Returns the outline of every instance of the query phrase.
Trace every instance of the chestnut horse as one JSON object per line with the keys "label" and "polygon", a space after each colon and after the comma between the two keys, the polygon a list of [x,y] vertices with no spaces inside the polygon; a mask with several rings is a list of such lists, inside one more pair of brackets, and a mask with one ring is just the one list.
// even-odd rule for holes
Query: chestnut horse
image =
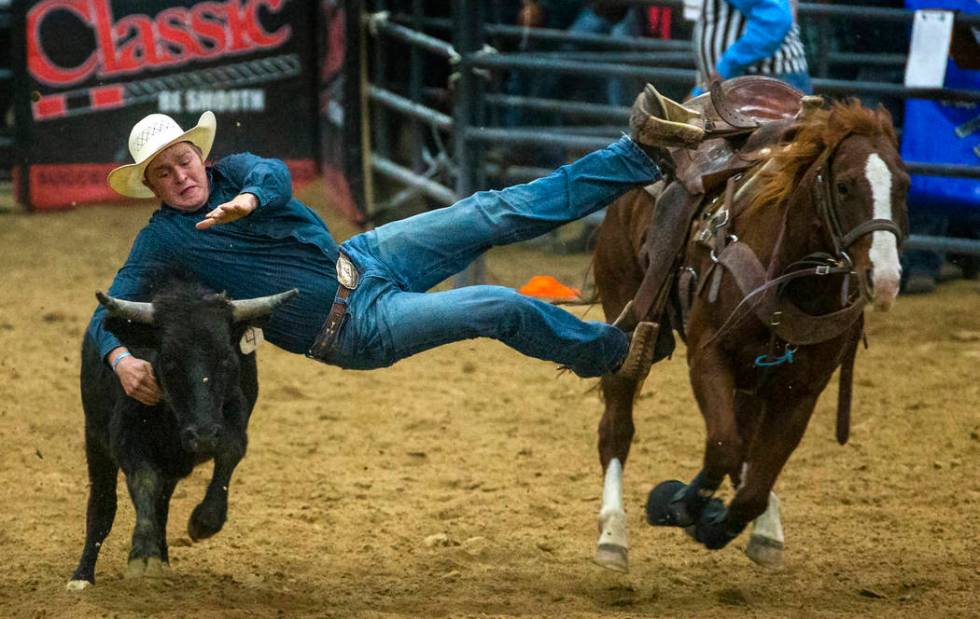
{"label": "chestnut horse", "polygon": [[[906,195],[910,181],[899,155],[891,118],[883,109],[871,110],[853,102],[806,110],[788,121],[776,142],[761,152],[750,169],[729,178],[726,187],[703,198],[672,290],[673,326],[686,341],[690,381],[707,429],[703,467],[689,484],[667,480],[652,490],[646,507],[649,524],[683,527],[698,542],[711,549],[721,549],[758,518],[748,551],[755,561],[777,568],[782,562],[782,533],[773,486],[782,468],[802,438],[818,398],[836,369],[843,366],[837,440],[846,442],[852,366],[857,345],[863,336],[863,307],[870,302],[879,310],[889,310],[898,292],[900,277],[898,249],[907,229]],[[599,425],[599,456],[605,479],[596,562],[624,572],[628,568],[625,514],[622,504],[622,473],[633,435],[633,400],[642,384],[611,375],[601,381],[605,410]],[[612,205],[598,235],[594,266],[596,284],[607,320],[621,316],[644,278],[644,244],[655,203],[654,191],[635,190]],[[713,496],[726,475],[737,489],[728,506]]]}

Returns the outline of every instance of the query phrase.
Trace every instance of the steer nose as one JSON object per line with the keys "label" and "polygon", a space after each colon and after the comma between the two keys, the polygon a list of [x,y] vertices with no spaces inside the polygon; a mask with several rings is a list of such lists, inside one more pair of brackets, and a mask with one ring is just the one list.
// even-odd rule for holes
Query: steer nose
{"label": "steer nose", "polygon": [[192,425],[185,428],[182,433],[182,437],[185,447],[190,451],[196,453],[205,453],[212,452],[217,446],[222,430],[220,424],[210,424],[203,426]]}

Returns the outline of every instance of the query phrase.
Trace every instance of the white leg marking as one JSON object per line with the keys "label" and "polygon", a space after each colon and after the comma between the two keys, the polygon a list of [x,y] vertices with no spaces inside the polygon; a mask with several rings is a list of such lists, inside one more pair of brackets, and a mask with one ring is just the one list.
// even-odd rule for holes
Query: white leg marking
{"label": "white leg marking", "polygon": [[784,533],[780,518],[780,502],[776,494],[770,491],[767,510],[753,522],[753,535],[762,537],[779,543],[780,544],[784,543]]}
{"label": "white leg marking", "polygon": [[618,458],[613,458],[608,465],[604,480],[602,507],[603,512],[610,510],[623,511],[622,488],[622,466]]}
{"label": "white leg marking", "polygon": [[784,564],[784,534],[780,518],[779,499],[774,493],[770,492],[766,511],[753,522],[753,528],[748,545],[745,550],[747,556],[756,563],[771,570],[781,570]]}
{"label": "white leg marking", "polygon": [[83,580],[70,580],[66,586],[66,590],[70,592],[77,592],[82,591],[87,588],[92,586],[91,582]]}
{"label": "white leg marking", "polygon": [[[875,231],[872,235],[872,244],[869,256],[872,264],[874,285],[874,303],[876,310],[889,310],[898,292],[901,274],[896,238],[888,231]],[[875,152],[868,156],[865,172],[872,193],[874,218],[892,220],[891,190],[892,186],[892,175],[887,165]]]}
{"label": "white leg marking", "polygon": [[595,556],[596,563],[610,569],[622,572],[628,572],[628,542],[626,520],[622,496],[622,465],[618,458],[613,458],[609,463],[605,472],[602,504],[598,518],[599,534]]}

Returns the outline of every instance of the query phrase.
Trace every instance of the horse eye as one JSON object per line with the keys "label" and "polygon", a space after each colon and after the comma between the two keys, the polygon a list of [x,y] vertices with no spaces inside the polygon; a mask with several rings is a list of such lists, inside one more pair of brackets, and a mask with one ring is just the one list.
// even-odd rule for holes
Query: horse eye
{"label": "horse eye", "polygon": [[847,195],[849,191],[848,187],[847,186],[844,182],[838,182],[836,186],[837,190],[840,195]]}

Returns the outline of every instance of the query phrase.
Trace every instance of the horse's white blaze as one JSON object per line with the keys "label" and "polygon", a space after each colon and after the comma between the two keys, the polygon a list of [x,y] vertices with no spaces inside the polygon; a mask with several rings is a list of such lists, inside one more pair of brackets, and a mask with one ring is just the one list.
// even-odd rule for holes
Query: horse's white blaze
{"label": "horse's white blaze", "polygon": [[[872,264],[874,287],[874,305],[877,310],[889,310],[899,291],[901,272],[896,239],[892,233],[884,231],[874,231],[872,235],[872,243],[869,255]],[[893,220],[891,199],[892,175],[887,165],[876,153],[871,153],[867,160],[865,174],[871,189],[873,202],[873,217],[877,219]]]}

